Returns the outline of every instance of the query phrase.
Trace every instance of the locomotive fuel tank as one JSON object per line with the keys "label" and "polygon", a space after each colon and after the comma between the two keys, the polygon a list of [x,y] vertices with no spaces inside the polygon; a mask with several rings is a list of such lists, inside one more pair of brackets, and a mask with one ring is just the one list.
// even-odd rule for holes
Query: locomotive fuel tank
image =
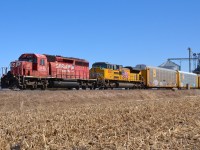
{"label": "locomotive fuel tank", "polygon": [[78,88],[79,87],[79,83],[75,82],[71,82],[59,81],[53,81],[52,86],[55,88]]}
{"label": "locomotive fuel tank", "polygon": [[132,83],[117,83],[116,86],[117,84],[117,88],[133,88],[134,86],[134,84]]}

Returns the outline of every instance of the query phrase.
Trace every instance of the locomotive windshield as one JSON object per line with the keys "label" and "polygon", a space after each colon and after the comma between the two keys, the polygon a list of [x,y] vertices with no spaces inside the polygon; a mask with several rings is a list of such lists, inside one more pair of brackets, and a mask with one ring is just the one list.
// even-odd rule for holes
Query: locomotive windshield
{"label": "locomotive windshield", "polygon": [[108,68],[108,64],[104,63],[95,63],[91,66],[94,68]]}
{"label": "locomotive windshield", "polygon": [[122,66],[120,65],[116,65],[105,63],[95,63],[91,66],[94,68],[102,68],[109,69],[118,70],[122,68]]}
{"label": "locomotive windshield", "polygon": [[37,63],[37,58],[32,55],[22,55],[21,57],[20,55],[19,61],[25,61],[30,62]]}

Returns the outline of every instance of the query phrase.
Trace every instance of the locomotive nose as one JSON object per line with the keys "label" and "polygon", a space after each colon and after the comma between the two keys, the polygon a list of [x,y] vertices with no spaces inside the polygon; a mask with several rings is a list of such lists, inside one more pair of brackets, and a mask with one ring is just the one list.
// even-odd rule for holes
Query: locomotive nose
{"label": "locomotive nose", "polygon": [[11,62],[10,67],[10,69],[11,73],[15,75],[19,75],[20,74],[21,76],[22,66],[23,65],[22,62],[18,61],[13,61],[15,62]]}

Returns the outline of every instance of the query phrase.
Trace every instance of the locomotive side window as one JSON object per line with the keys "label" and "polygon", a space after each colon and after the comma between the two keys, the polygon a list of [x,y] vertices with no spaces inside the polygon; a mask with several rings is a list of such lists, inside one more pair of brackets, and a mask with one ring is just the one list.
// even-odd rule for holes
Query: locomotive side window
{"label": "locomotive side window", "polygon": [[37,63],[37,58],[33,58],[33,63]]}
{"label": "locomotive side window", "polygon": [[114,66],[110,64],[108,64],[108,69],[114,69]]}
{"label": "locomotive side window", "polygon": [[40,59],[40,64],[41,66],[45,66],[45,60],[44,59]]}
{"label": "locomotive side window", "polygon": [[116,69],[119,70],[123,69],[122,68],[122,65],[116,65]]}

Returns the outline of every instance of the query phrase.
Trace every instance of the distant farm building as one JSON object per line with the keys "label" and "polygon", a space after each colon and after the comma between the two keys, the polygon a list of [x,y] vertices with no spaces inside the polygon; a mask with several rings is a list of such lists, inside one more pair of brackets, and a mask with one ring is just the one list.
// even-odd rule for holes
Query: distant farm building
{"label": "distant farm building", "polygon": [[158,67],[169,69],[176,70],[180,70],[180,66],[173,62],[169,60],[165,62]]}

